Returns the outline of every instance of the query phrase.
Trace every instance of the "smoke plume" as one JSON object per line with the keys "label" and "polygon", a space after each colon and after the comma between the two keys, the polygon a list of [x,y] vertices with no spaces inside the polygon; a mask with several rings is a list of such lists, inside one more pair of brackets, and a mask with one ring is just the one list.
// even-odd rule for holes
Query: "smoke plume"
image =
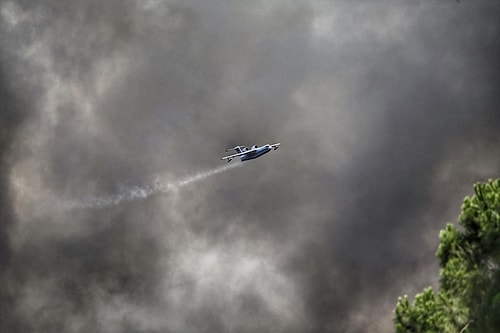
{"label": "smoke plume", "polygon": [[[457,218],[463,197],[471,193],[473,183],[498,176],[500,168],[500,61],[500,4],[492,1],[389,2],[267,1],[198,1],[154,0],[24,1],[0,0],[0,235],[0,332],[391,332],[392,311],[399,295],[410,294],[438,281],[436,252],[439,230]],[[226,147],[281,142],[284,148],[236,168],[219,160]]]}
{"label": "smoke plume", "polygon": [[125,185],[120,191],[119,193],[107,196],[96,196],[85,199],[79,202],[68,204],[68,208],[100,208],[136,200],[145,199],[157,193],[167,193],[172,191],[176,191],[183,187],[203,180],[207,178],[236,167],[241,166],[241,163],[235,163],[226,165],[199,172],[195,174],[187,176],[183,178],[169,181],[167,177],[156,176],[152,181],[141,185],[129,186]]}

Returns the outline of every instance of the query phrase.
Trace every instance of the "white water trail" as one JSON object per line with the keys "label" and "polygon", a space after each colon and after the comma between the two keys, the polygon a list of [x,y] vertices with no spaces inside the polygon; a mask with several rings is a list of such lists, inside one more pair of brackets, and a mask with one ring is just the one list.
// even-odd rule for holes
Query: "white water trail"
{"label": "white water trail", "polygon": [[119,193],[112,195],[97,197],[91,197],[83,200],[77,203],[71,204],[72,208],[100,208],[117,205],[123,202],[129,202],[142,199],[145,199],[157,193],[165,193],[177,190],[188,185],[198,182],[212,176],[242,165],[239,161],[235,163],[228,164],[208,170],[199,172],[193,175],[189,175],[183,178],[176,180],[167,180],[166,177],[157,176],[152,183],[148,183],[138,186],[127,187],[121,190]]}

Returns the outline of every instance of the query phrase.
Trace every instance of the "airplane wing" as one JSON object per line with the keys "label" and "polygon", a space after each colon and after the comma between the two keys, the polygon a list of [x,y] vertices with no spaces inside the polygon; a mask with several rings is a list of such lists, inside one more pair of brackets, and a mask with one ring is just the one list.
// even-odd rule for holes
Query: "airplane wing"
{"label": "airplane wing", "polygon": [[281,143],[274,143],[276,144],[272,144],[269,146],[275,150],[277,150],[279,148],[280,144]]}
{"label": "airplane wing", "polygon": [[248,151],[244,151],[246,152],[243,152],[227,156],[220,158],[223,160],[230,160],[236,157],[238,157],[248,153]]}

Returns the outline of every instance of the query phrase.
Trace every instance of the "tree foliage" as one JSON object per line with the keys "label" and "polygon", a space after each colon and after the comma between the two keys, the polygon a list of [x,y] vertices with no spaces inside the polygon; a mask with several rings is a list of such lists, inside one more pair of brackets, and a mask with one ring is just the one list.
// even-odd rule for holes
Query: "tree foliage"
{"label": "tree foliage", "polygon": [[440,288],[436,294],[430,287],[416,296],[412,305],[407,295],[399,298],[395,310],[394,322],[397,333],[500,333],[500,179],[474,185],[475,196],[465,198],[459,221],[461,228],[449,223],[440,233],[440,242],[437,254],[440,264]]}

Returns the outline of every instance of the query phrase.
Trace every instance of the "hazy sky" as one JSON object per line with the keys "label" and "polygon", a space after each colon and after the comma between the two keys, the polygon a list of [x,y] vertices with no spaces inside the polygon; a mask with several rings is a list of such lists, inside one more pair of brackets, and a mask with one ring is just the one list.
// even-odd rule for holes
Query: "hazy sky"
{"label": "hazy sky", "polygon": [[[438,284],[437,249],[439,229],[457,220],[463,197],[471,194],[473,183],[500,176],[500,3],[496,1],[193,1],[0,1],[0,332],[391,332],[392,311],[399,295],[417,293],[425,286]],[[158,180],[175,183],[222,166],[224,149],[240,144],[248,145],[281,142],[281,149],[254,161],[143,199],[101,207],[76,207],[87,199],[112,197]]]}

